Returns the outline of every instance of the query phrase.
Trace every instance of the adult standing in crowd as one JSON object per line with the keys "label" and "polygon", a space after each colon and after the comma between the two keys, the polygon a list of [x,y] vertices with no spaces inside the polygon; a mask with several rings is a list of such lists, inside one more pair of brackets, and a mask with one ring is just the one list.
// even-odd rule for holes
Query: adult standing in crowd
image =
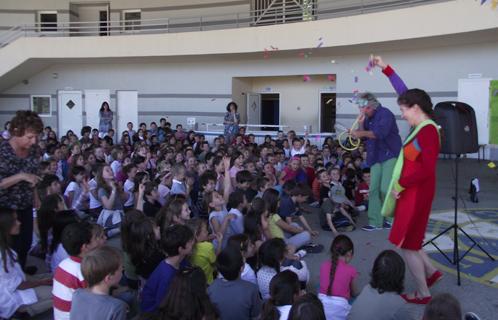
{"label": "adult standing in crowd", "polygon": [[99,113],[100,119],[99,125],[99,129],[100,135],[105,136],[112,127],[113,116],[113,112],[110,109],[110,107],[107,101],[104,101],[101,106]]}
{"label": "adult standing in crowd", "polygon": [[396,159],[401,149],[401,139],[394,114],[388,109],[382,106],[373,93],[366,92],[359,95],[357,102],[360,109],[359,125],[359,129],[351,132],[351,135],[355,138],[365,139],[367,152],[367,164],[371,169],[371,180],[370,184],[368,214],[369,224],[361,229],[367,231],[373,231],[383,228],[390,228],[392,222],[385,220],[381,214],[382,204],[385,198],[392,174]]}
{"label": "adult standing in crowd", "polygon": [[422,246],[436,189],[436,167],[440,146],[440,140],[437,124],[431,120],[433,113],[433,106],[430,96],[424,91],[420,89],[408,89],[404,83],[391,67],[385,64],[380,57],[376,57],[375,62],[383,71],[399,95],[398,102],[402,116],[408,123],[411,129],[410,134],[406,139],[393,171],[392,178],[382,212],[385,216],[394,213],[394,224],[389,236],[390,242],[400,248],[408,266],[415,279],[417,289],[414,294],[403,296],[408,302],[418,304],[427,304],[431,299],[429,288],[442,278],[443,274],[434,267]]}
{"label": "adult standing in crowd", "polygon": [[37,140],[43,129],[43,123],[39,116],[34,112],[30,111],[17,111],[10,123],[9,131],[11,138],[0,143],[0,208],[15,210],[17,214],[18,219],[21,223],[20,231],[19,235],[15,236],[13,246],[18,255],[18,262],[24,269],[26,261],[26,258],[32,242],[33,226],[33,212],[35,185],[41,180],[38,175],[39,167],[40,151],[37,145]]}
{"label": "adult standing in crowd", "polygon": [[234,138],[239,132],[240,114],[237,112],[238,108],[237,104],[235,102],[231,101],[226,108],[227,111],[224,118],[224,133],[226,142],[229,146]]}

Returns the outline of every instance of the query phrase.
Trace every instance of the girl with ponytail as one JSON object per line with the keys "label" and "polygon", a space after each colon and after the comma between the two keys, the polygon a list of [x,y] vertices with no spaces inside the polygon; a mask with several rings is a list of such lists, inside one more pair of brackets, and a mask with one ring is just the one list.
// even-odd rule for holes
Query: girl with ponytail
{"label": "girl with ponytail", "polygon": [[288,319],[289,312],[294,302],[300,294],[300,285],[298,277],[295,273],[289,270],[285,270],[273,277],[270,283],[270,293],[271,297],[264,303],[261,318],[261,320],[271,320]]}
{"label": "girl with ponytail", "polygon": [[338,235],[333,241],[330,248],[331,260],[323,262],[320,268],[320,286],[319,297],[325,307],[327,319],[331,319],[333,314],[335,319],[346,319],[348,313],[351,307],[347,301],[359,294],[359,289],[357,283],[358,274],[355,268],[349,264],[353,257],[354,251],[354,245],[350,238],[345,235]]}

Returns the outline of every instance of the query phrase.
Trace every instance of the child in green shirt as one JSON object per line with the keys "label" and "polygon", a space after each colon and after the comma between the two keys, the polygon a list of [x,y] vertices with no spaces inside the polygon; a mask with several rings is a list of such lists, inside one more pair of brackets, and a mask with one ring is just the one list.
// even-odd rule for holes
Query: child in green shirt
{"label": "child in green shirt", "polygon": [[202,269],[206,276],[207,282],[209,284],[213,283],[215,269],[216,257],[222,249],[219,245],[216,253],[212,241],[215,237],[219,243],[222,243],[223,235],[221,234],[209,235],[208,230],[207,221],[199,218],[195,218],[188,221],[187,224],[191,229],[194,234],[195,242],[190,260],[192,266],[196,266]]}

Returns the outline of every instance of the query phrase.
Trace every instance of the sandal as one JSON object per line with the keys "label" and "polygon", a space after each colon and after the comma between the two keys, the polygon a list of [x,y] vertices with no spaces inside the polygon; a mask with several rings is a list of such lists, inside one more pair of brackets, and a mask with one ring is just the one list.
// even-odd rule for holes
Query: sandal
{"label": "sandal", "polygon": [[441,271],[437,270],[430,276],[430,277],[426,279],[427,286],[430,288],[431,287],[441,280],[443,278],[443,274]]}
{"label": "sandal", "polygon": [[413,298],[409,298],[407,294],[401,294],[401,296],[405,301],[409,303],[421,305],[425,305],[429,303],[431,301],[432,297],[433,296],[422,297],[424,298],[419,298],[417,295],[417,293],[415,293]]}

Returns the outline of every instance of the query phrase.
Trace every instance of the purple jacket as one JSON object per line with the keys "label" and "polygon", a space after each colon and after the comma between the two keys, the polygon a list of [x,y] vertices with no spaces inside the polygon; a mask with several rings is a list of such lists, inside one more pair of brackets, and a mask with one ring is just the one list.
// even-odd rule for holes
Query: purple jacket
{"label": "purple jacket", "polygon": [[[388,109],[382,106],[379,106],[372,117],[365,120],[363,129],[371,131],[375,134],[376,139],[366,139],[367,159],[367,165],[369,166],[389,160],[398,156],[400,152],[402,144],[394,114]],[[408,89],[402,80],[389,65],[382,72],[387,76],[399,96]]]}

